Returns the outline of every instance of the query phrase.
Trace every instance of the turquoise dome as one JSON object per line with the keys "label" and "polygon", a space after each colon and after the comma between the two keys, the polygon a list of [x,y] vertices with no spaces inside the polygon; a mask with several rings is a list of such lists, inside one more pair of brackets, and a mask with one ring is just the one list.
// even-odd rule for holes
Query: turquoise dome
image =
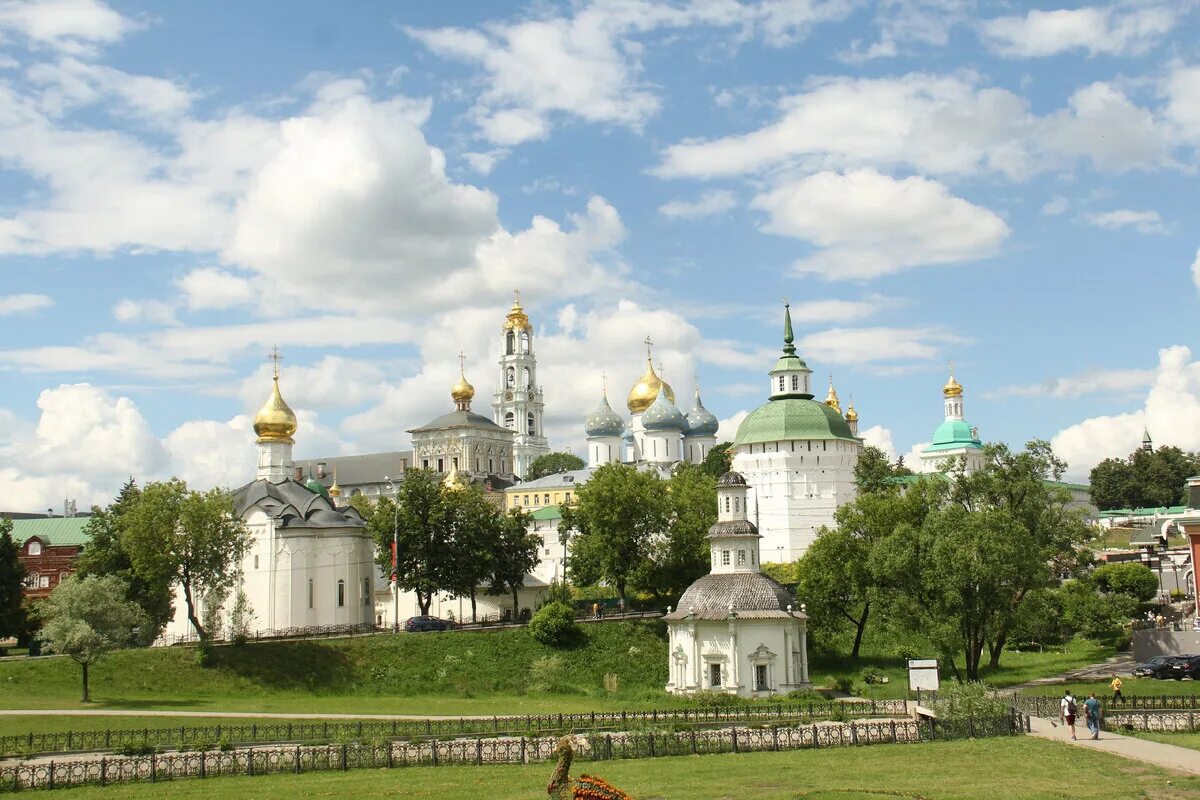
{"label": "turquoise dome", "polygon": [[660,390],[652,404],[643,412],[642,419],[643,427],[649,431],[656,431],[673,430],[682,431],[688,422],[679,409],[669,398],[665,392]]}
{"label": "turquoise dome", "polygon": [[965,448],[972,449],[982,449],[982,443],[973,433],[970,425],[963,420],[947,419],[935,430],[932,442],[923,452],[936,452],[944,450],[953,450]]}
{"label": "turquoise dome", "polygon": [[328,498],[328,493],[326,488],[314,477],[310,474],[309,478],[305,484],[305,487],[314,493],[322,496]]}
{"label": "turquoise dome", "polygon": [[787,397],[769,401],[750,413],[740,424],[734,442],[734,446],[790,440],[842,440],[858,442],[845,420],[837,411],[816,400]]}
{"label": "turquoise dome", "polygon": [[612,409],[605,395],[599,405],[585,420],[584,428],[588,437],[618,437],[622,435],[624,430],[624,422]]}
{"label": "turquoise dome", "polygon": [[693,408],[686,416],[685,434],[691,436],[716,436],[719,426],[719,422],[716,417],[703,406],[700,396],[699,389],[697,389]]}

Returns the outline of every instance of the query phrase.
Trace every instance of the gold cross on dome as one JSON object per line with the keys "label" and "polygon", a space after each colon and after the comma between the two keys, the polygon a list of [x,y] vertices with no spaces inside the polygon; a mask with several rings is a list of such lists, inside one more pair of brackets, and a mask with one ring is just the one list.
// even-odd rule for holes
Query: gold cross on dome
{"label": "gold cross on dome", "polygon": [[268,355],[268,360],[273,361],[273,371],[274,377],[278,377],[280,369],[279,367],[280,363],[284,358],[280,353],[277,346],[273,346],[272,350]]}
{"label": "gold cross on dome", "polygon": [[466,357],[464,352],[460,350],[460,353],[458,354],[458,358],[460,362],[460,374],[465,374],[465,359]]}
{"label": "gold cross on dome", "polygon": [[952,378],[954,374],[954,367],[955,365],[953,360],[948,360],[948,367]]}
{"label": "gold cross on dome", "polygon": [[520,305],[520,289],[514,289],[514,305]]}
{"label": "gold cross on dome", "polygon": [[644,341],[647,347],[647,355],[649,359],[651,356],[651,349],[654,343],[650,335],[648,334]]}
{"label": "gold cross on dome", "polygon": [[602,390],[606,395],[607,387],[607,376],[606,371],[602,371]]}

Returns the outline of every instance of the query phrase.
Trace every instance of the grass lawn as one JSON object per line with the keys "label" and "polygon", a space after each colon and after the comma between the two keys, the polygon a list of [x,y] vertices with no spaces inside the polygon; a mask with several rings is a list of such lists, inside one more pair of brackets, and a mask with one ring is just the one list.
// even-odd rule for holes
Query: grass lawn
{"label": "grass lawn", "polygon": [[[1127,698],[1137,695],[1148,695],[1197,696],[1200,708],[1200,682],[1192,680],[1181,681],[1146,678],[1140,679],[1122,676],[1122,693]],[[1067,687],[1075,694],[1084,697],[1094,691],[1099,696],[1111,694],[1110,679],[1098,681],[1074,681],[1030,687],[1022,690],[1024,694],[1061,695]],[[1120,709],[1119,705],[1114,708]]]}
{"label": "grass lawn", "polygon": [[[991,800],[999,793],[1024,800],[1075,798],[1082,800],[1182,800],[1200,795],[1200,777],[1175,774],[1107,754],[1036,739],[1021,737],[914,745],[886,745],[813,751],[668,758],[579,764],[573,774],[592,770],[639,800],[861,800],[880,797],[935,798],[939,800]],[[57,791],[54,796],[69,800],[158,797],[219,799],[251,796],[268,800],[298,797],[433,798],[440,800],[522,800],[543,795],[551,764],[523,766],[418,768],[392,771],[378,770],[172,782],[170,788],[147,784]]]}
{"label": "grass lawn", "polygon": [[1168,733],[1146,732],[1134,732],[1126,733],[1122,734],[1134,736],[1152,741],[1193,749],[1200,750],[1200,733]]}

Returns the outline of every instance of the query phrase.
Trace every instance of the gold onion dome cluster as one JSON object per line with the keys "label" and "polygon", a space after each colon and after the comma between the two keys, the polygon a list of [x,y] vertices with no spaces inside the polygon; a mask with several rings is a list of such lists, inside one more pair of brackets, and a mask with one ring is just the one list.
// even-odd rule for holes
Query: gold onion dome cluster
{"label": "gold onion dome cluster", "polygon": [[834,386],[832,376],[829,377],[829,386],[827,396],[824,401],[825,405],[840,413],[841,413],[840,400]]}
{"label": "gold onion dome cluster", "polygon": [[293,436],[297,429],[297,419],[295,414],[282,397],[279,388],[279,378],[277,373],[273,379],[272,393],[255,416],[253,427],[260,443],[273,442],[294,443]]}
{"label": "gold onion dome cluster", "polygon": [[856,422],[860,419],[858,413],[854,407],[852,400],[845,413],[845,418],[847,422]]}
{"label": "gold onion dome cluster", "polygon": [[661,390],[672,404],[677,400],[672,387],[657,375],[649,358],[648,357],[646,372],[632,388],[627,398],[627,405],[630,412],[635,414],[645,412],[657,398]]}

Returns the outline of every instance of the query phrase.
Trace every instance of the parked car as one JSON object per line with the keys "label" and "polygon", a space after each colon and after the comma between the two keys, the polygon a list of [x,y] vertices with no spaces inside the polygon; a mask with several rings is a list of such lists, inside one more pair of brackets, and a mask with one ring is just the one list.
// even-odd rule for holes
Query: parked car
{"label": "parked car", "polygon": [[405,623],[404,628],[406,632],[445,631],[453,627],[453,622],[428,615],[421,615],[409,618]]}
{"label": "parked car", "polygon": [[1170,673],[1169,677],[1179,680],[1186,678],[1196,679],[1200,677],[1200,655],[1189,655],[1176,657],[1170,664]]}
{"label": "parked car", "polygon": [[1147,662],[1136,665],[1132,670],[1132,675],[1136,678],[1144,677],[1159,678],[1169,677],[1165,674],[1169,670],[1171,663],[1175,660],[1176,656],[1168,656],[1164,655],[1151,657]]}

